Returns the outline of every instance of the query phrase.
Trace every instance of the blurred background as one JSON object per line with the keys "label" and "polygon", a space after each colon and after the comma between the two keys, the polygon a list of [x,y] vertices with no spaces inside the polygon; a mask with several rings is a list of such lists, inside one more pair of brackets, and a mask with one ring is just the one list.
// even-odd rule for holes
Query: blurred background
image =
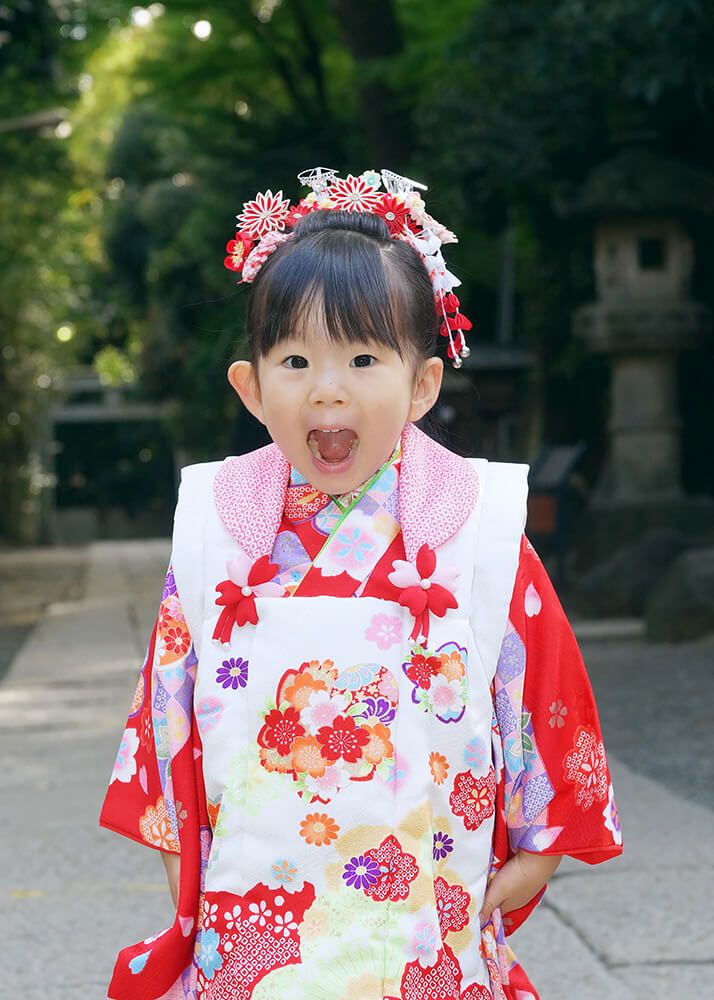
{"label": "blurred background", "polygon": [[[712,772],[707,707],[714,692],[714,336],[714,12],[708,0],[228,0],[222,3],[176,0],[140,6],[115,0],[0,0],[0,677],[8,671],[0,714],[10,733],[95,732],[106,742],[89,818],[110,760],[150,616],[134,606],[145,590],[147,610],[158,602],[161,571],[170,530],[180,467],[253,449],[267,440],[227,386],[225,369],[242,351],[244,294],[222,263],[242,203],[268,187],[301,196],[296,173],[319,164],[352,174],[384,166],[427,184],[428,211],[460,236],[447,255],[464,311],[474,322],[470,357],[460,372],[448,371],[436,413],[441,437],[463,454],[531,463],[528,533],[542,553],[587,653],[609,747],[629,768],[700,808],[711,845]],[[711,921],[708,942],[694,945],[690,930],[659,941],[652,927],[639,964],[665,969],[643,982],[641,971],[612,982],[595,977],[592,996],[668,996],[667,964],[699,963],[692,996],[712,982]],[[126,659],[105,718],[95,705],[96,677],[72,674],[93,658],[82,646],[94,635],[86,600],[108,601],[128,614]],[[50,627],[63,609],[73,702],[37,664],[59,641]],[[646,795],[634,782],[633,815],[682,809]],[[593,948],[609,969],[628,964],[607,952],[620,933]],[[38,684],[53,697],[37,708]]]}

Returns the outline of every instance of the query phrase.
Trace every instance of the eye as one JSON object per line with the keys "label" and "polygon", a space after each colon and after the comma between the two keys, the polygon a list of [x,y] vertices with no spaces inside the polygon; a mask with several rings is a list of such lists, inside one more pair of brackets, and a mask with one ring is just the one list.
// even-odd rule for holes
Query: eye
{"label": "eye", "polygon": [[373,356],[368,354],[362,354],[354,357],[352,364],[356,367],[371,367],[373,362],[376,363],[377,359]]}
{"label": "eye", "polygon": [[291,355],[286,358],[283,363],[285,365],[290,369],[296,370],[308,367],[307,359],[299,355]]}

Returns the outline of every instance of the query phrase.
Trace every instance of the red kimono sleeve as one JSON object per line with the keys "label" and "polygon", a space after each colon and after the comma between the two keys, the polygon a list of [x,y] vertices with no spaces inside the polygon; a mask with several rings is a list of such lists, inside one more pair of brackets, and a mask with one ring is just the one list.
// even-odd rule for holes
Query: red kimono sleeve
{"label": "red kimono sleeve", "polygon": [[[502,862],[519,850],[549,855],[569,855],[594,865],[622,853],[622,838],[596,705],[577,642],[550,580],[533,547],[524,536],[505,635],[494,682],[495,717],[502,757],[499,802],[501,823],[497,825],[494,847]],[[508,934],[519,927],[542,896],[542,892],[527,905],[508,914]]]}
{"label": "red kimono sleeve", "polygon": [[182,983],[190,981],[200,896],[211,839],[202,769],[202,745],[193,707],[193,699],[197,662],[172,573],[169,568],[159,611],[133,699],[99,820],[101,825],[155,849],[180,854],[180,882],[178,903],[173,925],[154,936],[119,951],[108,993],[112,1000],[163,1000],[184,995]]}

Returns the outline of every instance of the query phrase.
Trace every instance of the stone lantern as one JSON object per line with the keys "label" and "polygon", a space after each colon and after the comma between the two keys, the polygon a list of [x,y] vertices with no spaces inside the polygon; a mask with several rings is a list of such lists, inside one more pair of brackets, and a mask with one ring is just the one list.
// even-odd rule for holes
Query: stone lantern
{"label": "stone lantern", "polygon": [[711,519],[711,502],[682,496],[680,464],[680,424],[677,395],[677,354],[698,345],[708,333],[712,321],[708,309],[690,298],[690,287],[694,258],[693,245],[683,223],[696,214],[714,211],[714,178],[644,149],[630,148],[592,171],[576,198],[567,205],[568,213],[588,215],[594,222],[594,266],[598,299],[576,310],[573,329],[592,351],[609,355],[611,367],[608,463],[593,500],[610,541],[624,541],[650,527],[676,524],[685,529],[695,507]]}

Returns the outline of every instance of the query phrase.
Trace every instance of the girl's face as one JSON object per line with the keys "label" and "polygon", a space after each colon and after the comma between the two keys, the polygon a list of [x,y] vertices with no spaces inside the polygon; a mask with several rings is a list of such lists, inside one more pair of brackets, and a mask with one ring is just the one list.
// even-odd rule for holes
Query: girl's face
{"label": "girl's face", "polygon": [[420,418],[436,403],[443,374],[443,362],[434,356],[418,364],[416,372],[412,360],[402,360],[396,352],[377,343],[345,344],[332,342],[325,336],[313,331],[280,343],[254,365],[246,361],[237,361],[229,368],[228,379],[248,409],[262,422],[284,455],[315,488],[332,495],[349,492],[367,480],[390,456],[406,423]]}

